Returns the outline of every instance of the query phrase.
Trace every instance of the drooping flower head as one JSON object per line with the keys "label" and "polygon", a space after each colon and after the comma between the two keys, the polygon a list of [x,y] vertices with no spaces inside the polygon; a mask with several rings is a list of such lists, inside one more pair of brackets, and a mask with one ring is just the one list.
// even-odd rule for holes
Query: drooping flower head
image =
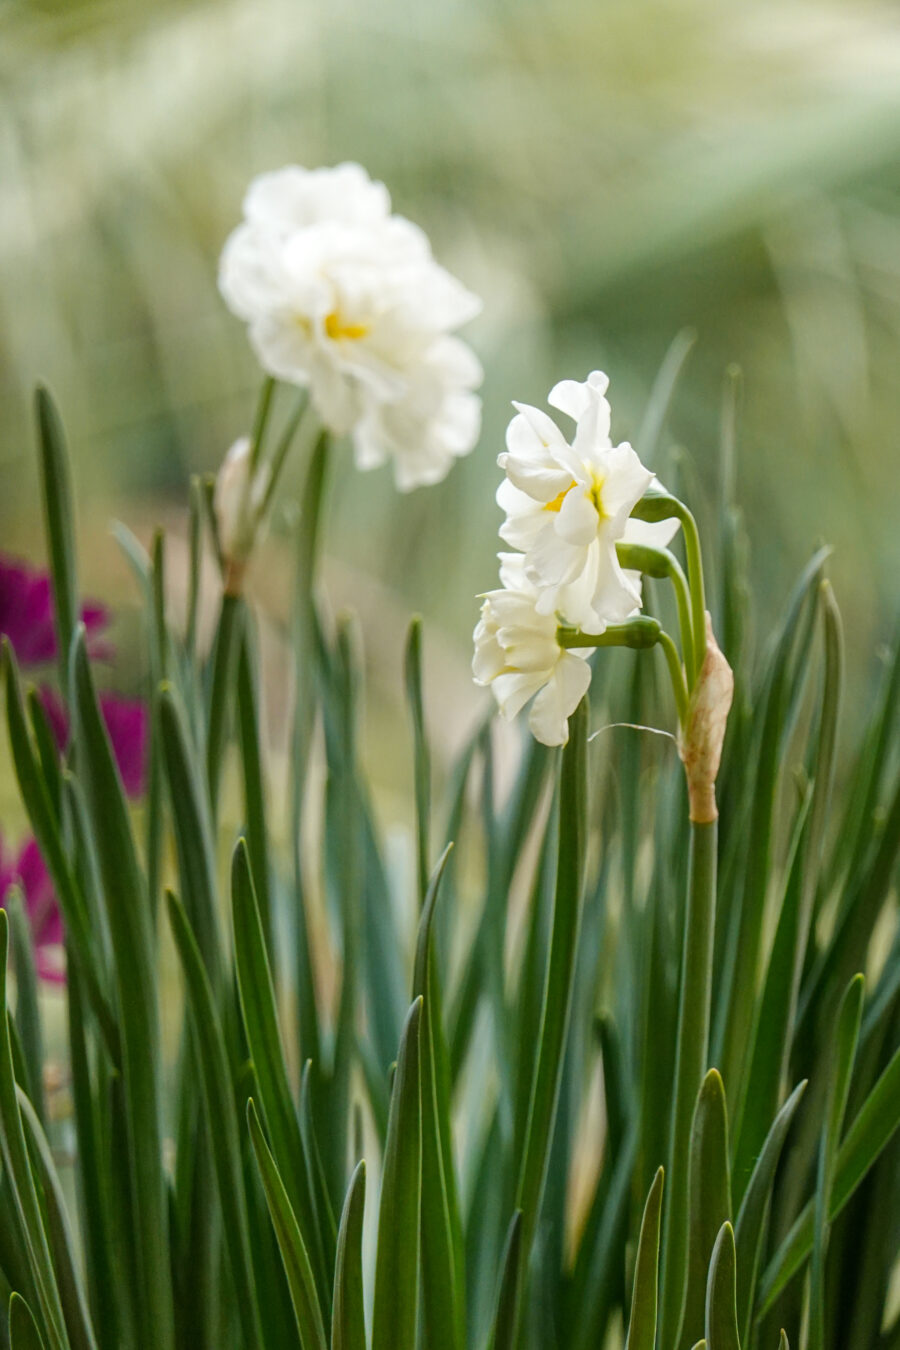
{"label": "drooping flower head", "polygon": [[533,697],[528,726],[537,739],[547,745],[564,745],[568,739],[568,719],[589,687],[591,674],[587,659],[591,651],[581,648],[569,650],[559,645],[557,618],[541,613],[537,607],[538,592],[526,576],[520,554],[500,554],[502,588],[484,595],[480,619],[474,633],[473,677],[478,685],[490,686],[503,717],[511,721]]}
{"label": "drooping flower head", "polygon": [[549,403],[575,420],[575,433],[570,443],[552,418],[537,408],[520,403],[507,431],[507,450],[497,460],[507,475],[496,496],[507,517],[499,533],[506,543],[522,551],[525,575],[537,591],[536,607],[540,614],[559,614],[588,633],[602,633],[608,624],[624,622],[641,604],[640,576],[621,567],[615,547],[620,541],[665,546],[678,528],[674,520],[651,525],[629,519],[632,510],[654,479],[628,442],[614,445],[610,437],[610,407],[606,397],[608,378],[600,371],[592,373],[585,382],[563,381],[550,390]]}
{"label": "drooping flower head", "polygon": [[427,236],[407,219],[391,214],[388,190],[353,163],[309,171],[296,165],[258,177],[251,185],[244,202],[244,219],[227,240],[220,263],[220,290],[232,311],[247,322],[250,340],[262,368],[275,377],[306,388],[324,425],[336,434],[352,432],[358,467],[367,469],[392,458],[397,486],[404,490],[443,478],[455,458],[472,450],[480,428],[480,401],[473,391],[481,381],[481,369],[474,355],[452,332],[479,312],[481,302],[433,259]]}

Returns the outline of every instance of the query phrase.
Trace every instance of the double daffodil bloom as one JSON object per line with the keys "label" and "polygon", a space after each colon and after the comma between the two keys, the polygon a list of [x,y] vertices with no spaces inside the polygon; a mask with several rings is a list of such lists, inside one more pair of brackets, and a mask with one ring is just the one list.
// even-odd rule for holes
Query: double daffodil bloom
{"label": "double daffodil bloom", "polygon": [[575,435],[570,443],[552,418],[537,408],[521,404],[507,431],[507,450],[497,460],[507,475],[496,496],[507,517],[499,533],[507,544],[522,551],[525,575],[537,591],[536,606],[540,614],[555,615],[589,633],[602,633],[608,624],[621,623],[638,610],[641,603],[641,576],[620,566],[615,546],[621,541],[665,548],[677,529],[676,519],[652,523],[630,520],[632,509],[655,480],[628,442],[614,445],[610,438],[610,407],[606,397],[608,378],[596,370],[584,382],[562,381],[551,390],[548,403],[575,420]]}
{"label": "double daffodil bloom", "polygon": [[513,720],[530,699],[534,699],[529,714],[529,727],[536,739],[547,745],[565,745],[568,739],[568,720],[590,685],[591,671],[586,659],[591,652],[584,648],[568,650],[559,643],[557,617],[540,613],[537,607],[538,592],[526,578],[520,555],[500,554],[502,588],[484,595],[480,619],[474,633],[473,675],[477,684],[490,687],[504,719]]}

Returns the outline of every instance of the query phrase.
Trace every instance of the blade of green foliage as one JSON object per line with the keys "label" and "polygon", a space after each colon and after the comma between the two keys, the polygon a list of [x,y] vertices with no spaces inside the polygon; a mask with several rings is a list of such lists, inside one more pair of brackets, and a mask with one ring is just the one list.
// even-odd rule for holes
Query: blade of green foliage
{"label": "blade of green foliage", "polygon": [[243,603],[240,596],[225,592],[222,596],[219,618],[212,652],[207,731],[207,784],[213,819],[217,816],[219,788],[225,757],[232,706],[232,694],[244,613]]}
{"label": "blade of green foliage", "polygon": [[834,1171],[858,1041],[865,985],[864,976],[858,975],[853,979],[845,992],[838,1014],[834,1037],[825,1116],[820,1151],[815,1201],[814,1235],[811,1269],[809,1340],[810,1350],[824,1350],[826,1330],[825,1323],[825,1263],[828,1238],[828,1215],[834,1180]]}
{"label": "blade of green foliage", "polygon": [[673,339],[654,380],[639,431],[635,443],[638,452],[645,463],[652,463],[671,403],[675,388],[686,361],[696,343],[697,335],[693,329],[682,329]]}
{"label": "blade of green foliage", "polygon": [[103,978],[86,900],[78,884],[63,841],[58,817],[54,811],[47,785],[33,750],[26,723],[18,672],[12,649],[4,639],[4,659],[6,666],[6,704],[8,732],[19,788],[44,860],[53,880],[69,939],[76,953],[90,1000],[104,1034],[110,1054],[117,1060],[119,1056],[117,1020],[103,991]]}
{"label": "blade of green foliage", "polygon": [[45,1344],[28,1304],[17,1292],[12,1292],[9,1304],[9,1338],[10,1350],[45,1350]]}
{"label": "blade of green foliage", "polygon": [[789,1129],[806,1088],[805,1079],[794,1090],[773,1121],[743,1197],[735,1226],[735,1236],[737,1267],[737,1298],[738,1320],[743,1343],[749,1343],[753,1298],[765,1228],[777,1167]]}
{"label": "blade of green foliage", "polygon": [[723,1224],[731,1219],[731,1186],[726,1098],[721,1077],[716,1069],[711,1069],[705,1077],[697,1098],[690,1144],[690,1200],[687,1284],[680,1339],[681,1344],[690,1345],[703,1328],[707,1279],[712,1252]]}
{"label": "blade of green foliage", "polygon": [[421,1256],[424,1340],[429,1350],[463,1350],[465,1334],[465,1309],[463,1241],[451,1140],[449,1062],[443,1026],[441,993],[434,950],[433,923],[442,877],[452,846],[448,844],[435,868],[428,886],[419,926],[412,992],[413,999],[422,996],[423,1004],[419,1035],[419,1056],[422,1091],[421,1111],[422,1151]]}
{"label": "blade of green foliage", "polygon": [[774,1113],[787,1071],[791,1044],[791,1029],[794,1021],[805,954],[819,876],[819,861],[823,853],[834,774],[837,725],[840,707],[843,669],[843,648],[840,616],[828,581],[819,584],[824,628],[825,672],[818,731],[814,783],[806,830],[802,842],[802,874],[798,885],[787,890],[769,961],[742,1105],[734,1171],[739,1195]]}
{"label": "blade of green foliage", "polygon": [[232,861],[232,907],[236,972],[244,1026],[259,1090],[260,1109],[271,1140],[273,1155],[308,1248],[322,1307],[328,1307],[331,1280],[326,1265],[299,1123],[290,1091],[277,1018],[274,988],[258,911],[245,841],[239,839]]}
{"label": "blade of green foliage", "polygon": [[[718,1060],[726,1083],[740,1085],[752,1027],[759,952],[762,939],[764,911],[771,866],[772,837],[784,728],[790,717],[791,700],[801,681],[790,660],[802,614],[830,551],[821,548],[807,566],[792,593],[773,654],[765,698],[751,808],[744,885],[728,952],[720,1005],[724,1028]],[[797,643],[801,661],[808,658],[808,644]]]}
{"label": "blade of green foliage", "polygon": [[202,1086],[208,1128],[207,1132],[223,1216],[224,1236],[244,1346],[251,1347],[263,1345],[252,1269],[245,1198],[240,1165],[240,1137],[223,1033],[216,1014],[214,996],[199,948],[183,908],[170,891],[167,895],[169,920],[182,966],[196,1052],[196,1067]]}
{"label": "blade of green foliage", "polygon": [[523,1277],[523,1267],[520,1250],[522,1235],[522,1210],[516,1210],[509,1225],[502,1257],[496,1307],[489,1343],[488,1350],[514,1350],[516,1312],[520,1297],[518,1287]]}
{"label": "blade of green foliage", "polygon": [[659,1253],[664,1171],[661,1167],[657,1172],[648,1195],[642,1220],[635,1268],[629,1324],[625,1350],[654,1350],[656,1339]]}
{"label": "blade of green foliage", "polygon": [[41,1209],[30,1165],[16,1091],[7,1007],[7,977],[9,934],[9,922],[5,910],[0,910],[0,1014],[4,1020],[0,1032],[0,1138],[4,1167],[9,1179],[25,1242],[29,1268],[38,1300],[38,1307],[50,1350],[68,1350],[69,1342]]}
{"label": "blade of green foliage", "polygon": [[259,724],[260,705],[249,621],[243,625],[237,671],[237,723],[242,765],[247,847],[257,895],[261,921],[270,957],[274,951],[270,889],[270,870],[266,824],[266,806]]}
{"label": "blade of green foliage", "polygon": [[79,614],[78,591],[74,536],[74,516],[69,461],[63,427],[53,398],[44,386],[37,386],[35,402],[42,495],[54,601],[54,620],[59,652],[58,657],[62,687],[67,687],[66,664]]}
{"label": "blade of green foliage", "polygon": [[569,722],[569,741],[564,752],[560,779],[559,850],[550,943],[544,986],[542,1015],[526,1134],[518,1182],[516,1207],[523,1211],[522,1259],[527,1267],[544,1187],[552,1133],[557,1108],[569,1020],[582,895],[587,802],[586,745],[589,714],[587,700],[583,700]]}
{"label": "blade of green foliage", "polygon": [[326,1338],[318,1295],[307,1249],[274,1158],[266,1142],[253,1101],[249,1099],[247,1113],[251,1139],[290,1289],[302,1350],[326,1350]]}
{"label": "blade of green foliage", "polygon": [[40,1121],[44,1120],[43,1063],[43,1043],[38,996],[37,977],[31,928],[23,907],[21,889],[15,885],[7,894],[4,900],[11,928],[13,965],[16,978],[16,998],[15,1023],[21,1043],[25,1063],[27,1092]]}
{"label": "blade of green foliage", "polygon": [[366,1163],[361,1160],[357,1165],[350,1181],[339,1228],[335,1268],[333,1309],[331,1339],[331,1350],[366,1350],[365,1316],[362,1259],[362,1244],[366,1181]]}
{"label": "blade of green foliage", "polygon": [[[836,1218],[900,1126],[900,1049],[899,1047],[845,1134],[836,1158],[828,1216],[830,1223]],[[769,1308],[812,1251],[814,1237],[814,1204],[811,1200],[804,1208],[768,1265],[760,1283],[758,1313],[761,1317]]]}
{"label": "blade of green foliage", "polygon": [[43,1202],[46,1230],[67,1329],[73,1350],[97,1350],[97,1343],[76,1258],[76,1250],[66,1211],[62,1189],[44,1131],[33,1105],[20,1087],[17,1093],[20,1111],[33,1170],[38,1182]]}
{"label": "blade of green foliage", "polygon": [[414,744],[414,779],[417,831],[417,857],[420,903],[424,904],[429,882],[430,866],[430,851],[431,769],[430,752],[425,724],[422,677],[422,624],[420,616],[415,616],[409,626],[405,655],[405,676],[407,700],[412,721]]}
{"label": "blade of green foliage", "polygon": [[159,1015],[154,964],[156,946],[151,928],[149,902],[138,863],[127,806],[105,726],[98,706],[84,640],[83,627],[76,631],[71,661],[71,704],[75,714],[79,775],[84,784],[97,847],[107,919],[112,942],[122,1037],[123,1073],[129,1157],[134,1194],[135,1250],[141,1253],[139,1288],[144,1325],[152,1325],[159,1350],[172,1350],[174,1338],[168,1219],[162,1147]]}
{"label": "blade of green foliage", "polygon": [[706,1300],[706,1316],[705,1338],[709,1350],[741,1350],[736,1314],[736,1263],[734,1233],[730,1223],[724,1223],[716,1240],[710,1263]]}
{"label": "blade of green foliage", "polygon": [[685,914],[674,1085],[669,1148],[668,1203],[664,1223],[663,1267],[661,1309],[661,1338],[678,1335],[687,1288],[689,1246],[690,1148],[694,1108],[706,1069],[709,1037],[718,842],[717,821],[690,824],[691,845],[687,909]]}
{"label": "blade of green foliage", "polygon": [[200,770],[190,746],[184,716],[177,704],[172,687],[165,684],[158,692],[157,701],[160,736],[171,807],[172,823],[176,843],[180,883],[191,928],[216,998],[220,998],[223,985],[223,961],[211,824]]}
{"label": "blade of green foliage", "polygon": [[422,1159],[421,1124],[420,1026],[423,1000],[419,996],[411,1006],[404,1027],[393,1085],[379,1209],[371,1350],[414,1350],[416,1343],[420,1257],[419,1233]]}

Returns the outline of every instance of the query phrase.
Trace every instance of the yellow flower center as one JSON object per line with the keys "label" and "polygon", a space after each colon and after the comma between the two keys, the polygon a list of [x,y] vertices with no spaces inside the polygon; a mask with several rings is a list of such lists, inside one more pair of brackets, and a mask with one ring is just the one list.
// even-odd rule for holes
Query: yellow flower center
{"label": "yellow flower center", "polygon": [[344,321],[336,310],[326,316],[324,323],[325,334],[332,340],[348,339],[353,340],[366,337],[369,331],[368,325]]}
{"label": "yellow flower center", "polygon": [[[591,501],[601,522],[609,517],[603,502],[602,491],[605,480],[603,476],[593,472],[591,485],[586,490],[586,495]],[[561,491],[541,508],[545,511],[557,513],[561,510],[565,497],[572,488],[577,485],[574,479],[568,486]]]}

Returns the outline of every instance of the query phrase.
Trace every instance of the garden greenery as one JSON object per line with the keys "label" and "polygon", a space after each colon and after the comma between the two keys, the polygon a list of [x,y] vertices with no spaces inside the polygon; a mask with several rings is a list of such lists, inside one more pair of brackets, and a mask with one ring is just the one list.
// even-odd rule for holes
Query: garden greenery
{"label": "garden greenery", "polygon": [[[350,432],[360,468],[391,458],[402,489],[436,480],[477,438],[477,363],[452,330],[475,310],[471,295],[433,261],[424,235],[392,215],[386,193],[351,165],[332,171],[287,170],[256,185],[223,260],[223,288],[268,372],[254,424],[212,481],[191,486],[188,624],[177,629],[165,607],[165,538],[148,553],[121,531],[145,604],[150,697],[142,812],[130,805],[126,764],[101,695],[78,579],[70,472],[61,420],[45,389],[36,401],[55,638],[65,735],[54,735],[45,695],[23,685],[21,644],[8,632],[4,658],[6,719],[16,778],[64,930],[72,1137],[49,1106],[33,924],[14,889],[0,918],[0,978],[8,1014],[0,1045],[0,1268],[13,1350],[274,1350],[440,1350],[537,1348],[658,1350],[895,1347],[900,1100],[900,954],[894,885],[900,844],[899,655],[891,656],[852,755],[839,746],[843,653],[839,612],[818,551],[799,580],[769,641],[751,651],[744,534],[732,491],[734,378],[727,382],[717,531],[701,532],[691,510],[624,445],[611,444],[605,376],[555,386],[550,402],[575,423],[571,442],[547,414],[519,406],[507,440],[501,587],[484,598],[474,670],[510,718],[532,699],[511,787],[498,790],[496,727],[485,717],[434,801],[420,622],[410,624],[405,663],[416,824],[413,928],[405,924],[403,879],[388,862],[361,751],[361,660],[352,618],[331,619],[318,579],[323,500],[338,433]],[[282,806],[267,777],[247,568],[298,439],[307,459],[296,537],[288,849],[279,845]],[[184,989],[175,1057],[163,1053],[160,945],[172,940]],[[223,582],[215,638],[207,655],[197,641],[203,541],[214,548]],[[244,829],[229,839],[220,800],[228,764],[239,769]],[[673,391],[668,376],[653,393],[656,426]],[[286,412],[284,382],[303,390]]]}

